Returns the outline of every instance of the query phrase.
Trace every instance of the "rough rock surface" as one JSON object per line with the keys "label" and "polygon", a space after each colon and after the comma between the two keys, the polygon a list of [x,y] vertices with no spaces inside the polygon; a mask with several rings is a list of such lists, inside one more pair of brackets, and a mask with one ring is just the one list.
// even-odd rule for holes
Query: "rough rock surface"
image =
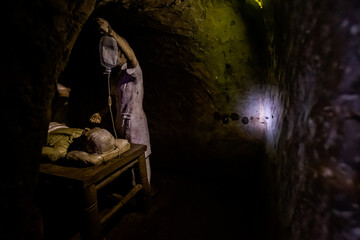
{"label": "rough rock surface", "polygon": [[[1,94],[2,109],[1,121],[6,139],[3,148],[12,155],[1,167],[0,190],[5,197],[0,200],[2,218],[0,235],[10,239],[41,238],[41,222],[39,214],[34,206],[34,198],[41,147],[45,141],[56,81],[61,80],[68,68],[84,61],[85,65],[77,65],[80,72],[69,71],[77,80],[69,80],[74,86],[75,99],[90,99],[76,118],[79,124],[85,124],[92,109],[91,96],[102,97],[104,84],[96,81],[96,75],[89,73],[99,67],[98,61],[86,46],[97,43],[96,36],[86,32],[93,16],[102,16],[108,19],[116,31],[126,38],[134,49],[144,72],[145,99],[144,106],[148,117],[155,164],[161,167],[172,167],[184,170],[193,169],[212,172],[220,171],[235,174],[238,167],[258,149],[253,145],[265,143],[269,158],[266,169],[269,186],[268,203],[274,217],[269,229],[273,230],[274,239],[360,239],[359,180],[359,101],[360,21],[359,17],[360,5],[356,0],[340,1],[299,1],[265,1],[260,9],[262,1],[172,0],[143,0],[103,1],[87,0],[65,1],[61,0],[25,1],[4,1],[4,58]],[[78,92],[80,85],[88,92]]]}
{"label": "rough rock surface", "polygon": [[358,148],[360,141],[360,124],[359,119],[360,107],[360,87],[359,83],[360,71],[358,67],[360,59],[358,53],[360,38],[360,4],[356,1],[295,1],[291,4],[273,0],[273,5],[264,4],[263,18],[268,32],[270,64],[268,81],[264,87],[264,107],[279,117],[272,124],[267,126],[265,139],[269,158],[268,165],[270,208],[277,217],[278,221],[274,221],[272,229],[278,229],[275,239],[360,239],[359,177],[360,155]]}

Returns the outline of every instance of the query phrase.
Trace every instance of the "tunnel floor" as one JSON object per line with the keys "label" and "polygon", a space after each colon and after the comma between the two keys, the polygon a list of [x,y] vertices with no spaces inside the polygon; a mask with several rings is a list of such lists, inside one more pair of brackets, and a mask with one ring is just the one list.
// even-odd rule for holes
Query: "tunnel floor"
{"label": "tunnel floor", "polygon": [[[251,193],[246,193],[246,189],[253,186],[245,186],[241,184],[237,186],[230,184],[224,179],[220,182],[207,181],[206,179],[196,179],[177,174],[169,174],[157,172],[155,176],[161,179],[155,179],[159,193],[153,198],[151,211],[145,216],[141,213],[131,212],[124,215],[105,235],[107,240],[123,239],[130,240],[152,239],[163,240],[172,240],[233,239],[265,239],[264,220],[264,212],[262,212],[261,199]],[[251,178],[246,184],[251,185]]]}
{"label": "tunnel floor", "polygon": [[[155,190],[150,211],[146,214],[136,207],[135,202],[131,202],[116,215],[103,229],[103,234],[106,240],[142,240],[146,239],[167,240],[244,239],[267,239],[266,221],[267,217],[264,179],[262,167],[265,155],[261,147],[255,145],[246,155],[246,159],[241,159],[236,175],[216,174],[216,170],[210,175],[184,173],[180,171],[166,171],[153,168],[152,173],[152,184]],[[66,236],[73,240],[80,239],[80,233],[76,230],[65,234],[65,221],[60,221],[63,226],[62,239]],[[56,227],[47,231],[49,240],[59,235]],[[67,219],[67,224],[74,227],[79,224],[73,219],[71,224]],[[69,205],[62,202],[65,207]],[[62,210],[58,211],[63,214]]]}

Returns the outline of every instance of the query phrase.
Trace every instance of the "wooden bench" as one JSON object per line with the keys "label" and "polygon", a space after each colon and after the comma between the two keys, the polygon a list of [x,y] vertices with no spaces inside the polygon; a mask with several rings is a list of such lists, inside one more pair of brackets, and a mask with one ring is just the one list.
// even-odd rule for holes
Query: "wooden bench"
{"label": "wooden bench", "polygon": [[[48,181],[60,183],[61,185],[73,187],[81,191],[82,197],[82,202],[83,219],[82,226],[80,231],[82,239],[102,239],[101,230],[103,224],[108,220],[130,200],[135,196],[139,196],[145,210],[149,210],[151,197],[150,192],[150,186],[148,182],[145,158],[146,145],[132,144],[130,149],[120,157],[109,160],[106,164],[99,166],[94,166],[81,168],[75,167],[62,166],[50,163],[44,163],[40,164],[40,181]],[[104,216],[100,217],[98,206],[98,191],[116,179],[125,172],[131,169],[135,169],[135,186],[114,206]]]}

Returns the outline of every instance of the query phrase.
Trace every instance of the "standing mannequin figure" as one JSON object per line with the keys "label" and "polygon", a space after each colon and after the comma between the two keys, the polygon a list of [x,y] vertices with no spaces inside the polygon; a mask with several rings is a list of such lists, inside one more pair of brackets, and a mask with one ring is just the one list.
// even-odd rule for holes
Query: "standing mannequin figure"
{"label": "standing mannequin figure", "polygon": [[[112,30],[108,22],[100,17],[96,19],[100,32],[103,34],[107,34],[115,39],[119,47],[118,65],[122,69],[111,75],[111,94],[116,106],[115,127],[119,137],[127,139],[131,143],[148,145],[145,154],[148,178],[150,184],[151,171],[150,169],[149,156],[151,152],[150,140],[146,115],[143,110],[143,97],[144,93],[143,84],[143,78],[142,71],[133,50],[132,50],[127,41]],[[107,106],[103,111],[93,114],[90,119],[90,122],[100,124],[102,118],[109,108]]]}

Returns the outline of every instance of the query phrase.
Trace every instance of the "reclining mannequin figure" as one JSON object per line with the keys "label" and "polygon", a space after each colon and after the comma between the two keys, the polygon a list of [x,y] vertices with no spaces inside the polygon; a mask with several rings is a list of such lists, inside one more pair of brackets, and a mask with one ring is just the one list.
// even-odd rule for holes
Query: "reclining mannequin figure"
{"label": "reclining mannequin figure", "polygon": [[56,91],[56,95],[53,101],[52,118],[49,124],[47,141],[42,150],[43,161],[48,161],[49,160],[54,163],[65,163],[69,165],[85,166],[98,165],[102,164],[113,157],[117,157],[130,148],[129,142],[125,139],[116,139],[105,129],[101,129],[97,127],[92,129],[84,129],[68,127],[66,122],[67,118],[67,103],[71,89],[57,82]]}

